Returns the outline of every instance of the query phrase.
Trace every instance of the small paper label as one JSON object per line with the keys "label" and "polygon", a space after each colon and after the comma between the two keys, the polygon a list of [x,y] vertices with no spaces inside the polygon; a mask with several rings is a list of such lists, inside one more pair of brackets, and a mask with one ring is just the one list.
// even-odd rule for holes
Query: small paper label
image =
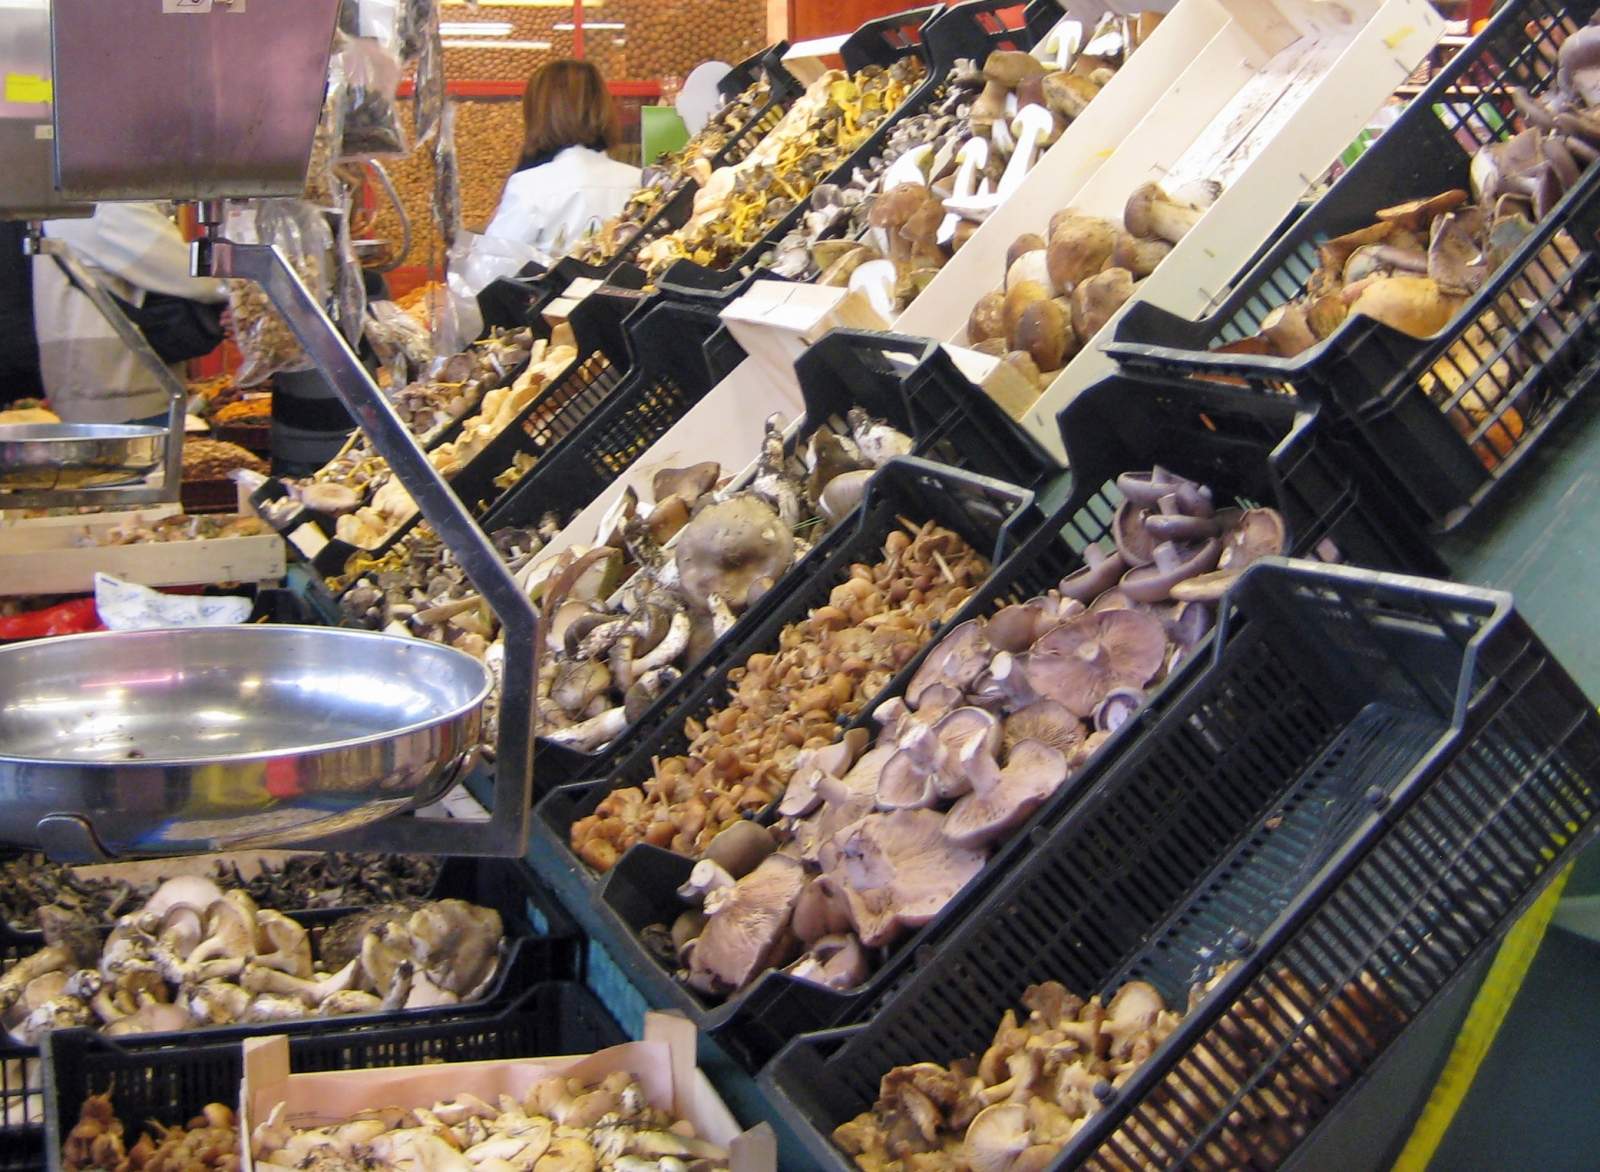
{"label": "small paper label", "polygon": [[49,103],[52,99],[52,88],[50,79],[35,75],[8,73],[5,76],[4,100],[8,102],[27,103]]}
{"label": "small paper label", "polygon": [[164,14],[181,13],[205,14],[211,11],[213,4],[213,0],[163,0],[163,6],[162,10]]}
{"label": "small paper label", "polygon": [[53,140],[53,124],[36,124],[34,128],[34,138],[37,140]]}

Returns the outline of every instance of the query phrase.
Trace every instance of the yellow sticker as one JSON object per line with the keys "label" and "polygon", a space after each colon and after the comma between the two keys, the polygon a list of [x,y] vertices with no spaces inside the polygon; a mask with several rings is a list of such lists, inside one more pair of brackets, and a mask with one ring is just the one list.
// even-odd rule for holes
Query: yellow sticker
{"label": "yellow sticker", "polygon": [[34,75],[7,73],[5,77],[4,100],[8,102],[29,103],[49,103],[52,99],[52,88],[50,79]]}

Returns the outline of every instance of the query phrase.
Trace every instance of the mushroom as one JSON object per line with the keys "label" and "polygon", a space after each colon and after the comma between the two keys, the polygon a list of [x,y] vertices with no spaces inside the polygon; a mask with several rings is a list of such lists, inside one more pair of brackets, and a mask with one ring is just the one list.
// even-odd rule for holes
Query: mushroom
{"label": "mushroom", "polygon": [[1011,123],[1011,129],[1016,138],[1016,145],[997,186],[997,194],[1003,198],[1020,186],[1034,162],[1034,151],[1039,144],[1053,136],[1055,129],[1055,121],[1051,111],[1042,105],[1021,105]]}
{"label": "mushroom", "polygon": [[708,609],[713,594],[726,602],[736,613],[748,607],[752,588],[765,580],[776,581],[793,562],[794,543],[792,534],[769,504],[746,493],[706,507],[679,533],[675,559],[683,594],[696,607]]}
{"label": "mushroom", "polygon": [[1107,556],[1096,542],[1085,547],[1083,554],[1086,566],[1062,579],[1058,587],[1061,594],[1086,606],[1118,582],[1129,565],[1117,549]]}
{"label": "mushroom", "polygon": [[1462,304],[1462,298],[1447,295],[1432,278],[1405,276],[1380,278],[1361,290],[1349,309],[1351,315],[1361,314],[1374,319],[1412,337],[1427,338],[1434,336],[1448,324]]}
{"label": "mushroom", "polygon": [[735,883],[698,938],[693,949],[688,980],[693,987],[707,993],[730,992],[744,987],[761,971],[769,966],[788,928],[792,910],[807,881],[803,864],[785,855],[773,854],[764,859],[752,872]]}
{"label": "mushroom", "polygon": [[1019,349],[1017,342],[1018,328],[1025,310],[1032,304],[1049,301],[1052,296],[1051,290],[1040,282],[1032,280],[1021,280],[1008,287],[1005,295],[1002,313],[1005,330],[1004,336],[1013,349]]}
{"label": "mushroom", "polygon": [[844,473],[830,480],[817,499],[818,512],[832,526],[836,526],[859,505],[865,494],[866,487],[875,471],[871,468]]}
{"label": "mushroom", "polygon": [[144,914],[162,917],[173,907],[181,904],[200,909],[207,908],[223,898],[223,892],[215,882],[202,876],[192,875],[183,875],[170,878],[162,882],[140,910]]}
{"label": "mushroom", "polygon": [[1110,258],[1110,265],[1130,271],[1136,280],[1150,275],[1172,250],[1173,245],[1164,239],[1139,237],[1125,231],[1117,233],[1116,243]]}
{"label": "mushroom", "polygon": [[926,692],[934,685],[942,684],[960,691],[965,689],[988,664],[991,647],[984,633],[984,624],[976,620],[969,620],[947,633],[928,654],[905,690],[905,701],[912,709],[920,709]]}
{"label": "mushroom", "polygon": [[1085,281],[1102,270],[1110,258],[1116,244],[1116,227],[1107,219],[1073,213],[1053,226],[1047,252],[1049,269],[1055,288],[1064,293],[1072,293],[1080,281]]}
{"label": "mushroom", "polygon": [[1137,567],[1128,571],[1121,580],[1120,587],[1124,594],[1137,603],[1161,602],[1170,597],[1172,587],[1181,581],[1215,569],[1222,550],[1222,539],[1214,537],[1197,546],[1181,547],[1171,541],[1160,541],[1152,550],[1153,564]]}
{"label": "mushroom", "polygon": [[308,933],[300,924],[279,912],[263,908],[256,916],[257,940],[257,954],[254,961],[256,965],[278,970],[308,980],[314,972]]}
{"label": "mushroom", "polygon": [[899,810],[869,815],[838,833],[833,842],[838,856],[832,872],[837,888],[844,893],[858,938],[867,948],[891,944],[904,928],[922,926],[939,913],[954,895],[981,871],[987,858],[983,851],[957,847],[942,834],[944,818],[934,810]]}
{"label": "mushroom", "polygon": [[1112,517],[1112,537],[1122,561],[1129,569],[1151,564],[1154,559],[1153,550],[1158,541],[1145,525],[1146,509],[1131,498],[1122,502]]}
{"label": "mushroom", "polygon": [[1319,339],[1312,327],[1304,307],[1299,302],[1286,302],[1270,311],[1262,321],[1261,332],[1270,343],[1273,353],[1280,357],[1289,358],[1295,357],[1317,343]]}
{"label": "mushroom", "polygon": [[709,859],[700,859],[692,868],[689,878],[677,890],[678,896],[687,902],[702,902],[710,898],[714,892],[732,888],[736,881],[719,862]]}
{"label": "mushroom", "polygon": [[721,473],[721,466],[712,460],[679,469],[660,469],[652,477],[652,488],[653,498],[658,504],[669,497],[677,497],[691,504],[714,487]]}
{"label": "mushroom", "polygon": [[1026,351],[1041,372],[1059,370],[1071,352],[1077,351],[1077,339],[1072,323],[1053,299],[1034,302],[1026,306],[1018,320],[1014,341],[1018,349]]}
{"label": "mushroom", "polygon": [[1079,282],[1072,292],[1072,323],[1080,345],[1086,346],[1105,326],[1122,306],[1134,295],[1133,275],[1126,269],[1111,267]]}
{"label": "mushroom", "polygon": [[753,871],[765,858],[776,850],[778,844],[768,829],[746,818],[735,823],[715,836],[707,848],[703,857],[721,866],[736,881]]}
{"label": "mushroom", "polygon": [[796,901],[793,912],[792,924],[795,935],[809,947],[825,937],[840,935],[849,931],[851,923],[847,903],[837,893],[827,876],[817,876],[810,881]]}
{"label": "mushroom", "polygon": [[835,934],[819,938],[811,946],[809,952],[786,971],[794,977],[840,991],[846,991],[856,988],[870,976],[871,970],[860,944],[852,934]]}
{"label": "mushroom", "polygon": [[[187,964],[194,967],[212,958],[249,958],[255,955],[255,917],[238,901],[225,897],[210,904],[205,911],[205,937],[188,956]],[[242,894],[230,891],[229,895]]]}
{"label": "mushroom", "polygon": [[958,847],[978,848],[1008,833],[1019,825],[1063,783],[1068,773],[1068,760],[1061,752],[1036,740],[1026,739],[1017,742],[1011,749],[1004,767],[997,766],[991,756],[976,756],[973,763],[972,791],[962,796],[945,816],[943,835]]}
{"label": "mushroom", "polygon": [[441,989],[469,1001],[482,990],[497,970],[503,927],[498,911],[456,899],[432,900],[413,912],[405,927],[411,939],[411,955],[421,973]]}
{"label": "mushroom", "polygon": [[968,1127],[961,1149],[962,1158],[972,1172],[1008,1172],[1016,1158],[1031,1145],[1027,1106],[1023,1103],[995,1103],[981,1110]]}
{"label": "mushroom", "polygon": [[1600,27],[1588,24],[1569,35],[1562,41],[1557,54],[1557,84],[1564,94],[1581,100],[1585,106],[1600,105]]}
{"label": "mushroom", "polygon": [[1046,106],[1053,112],[1070,121],[1080,116],[1099,91],[1100,87],[1069,69],[1046,74],[1042,81],[1042,91]]}
{"label": "mushroom", "polygon": [[1124,210],[1124,221],[1127,231],[1138,237],[1156,237],[1177,245],[1208,209],[1195,203],[1173,199],[1163,192],[1159,185],[1153,182],[1144,184],[1131,195]]}
{"label": "mushroom", "polygon": [[1022,253],[1008,263],[1004,288],[1009,289],[1024,280],[1031,280],[1053,292],[1053,282],[1050,276],[1046,249],[1042,244],[1039,248]]}
{"label": "mushroom", "polygon": [[[1015,238],[1008,248],[1006,258],[1006,266],[1008,274],[1019,259],[1028,254],[1037,252],[1041,254],[1040,259],[1044,259],[1043,254],[1049,243],[1043,236],[1036,233],[1023,233]],[[1045,284],[1049,284],[1047,265],[1045,269],[1046,277],[1042,278],[1035,274],[1027,274]]]}
{"label": "mushroom", "polygon": [[1096,708],[1093,718],[1097,731],[1110,733],[1122,726],[1141,706],[1145,697],[1144,692],[1137,688],[1119,688],[1109,692]]}
{"label": "mushroom", "polygon": [[1005,294],[999,291],[992,291],[981,296],[974,306],[967,324],[968,343],[975,344],[995,339],[1004,339],[1007,335],[1004,316]]}
{"label": "mushroom", "polygon": [[1076,716],[1087,720],[1106,696],[1119,687],[1142,687],[1160,670],[1166,659],[1167,639],[1158,620],[1133,610],[1109,610],[1096,613],[1091,611],[1062,625],[1039,640],[1028,655],[1028,676],[1038,694],[1057,701]]}
{"label": "mushroom", "polygon": [[331,995],[351,988],[355,982],[358,962],[353,959],[336,973],[324,976],[321,980],[304,979],[286,972],[252,963],[246,965],[239,979],[240,987],[253,994],[273,994],[299,998],[306,1006],[315,1008]]}
{"label": "mushroom", "polygon": [[887,323],[895,318],[895,290],[900,274],[894,260],[868,260],[856,267],[849,277],[848,287],[851,292],[860,292],[874,311]]}
{"label": "mushroom", "polygon": [[1240,571],[1261,558],[1283,554],[1287,547],[1287,529],[1281,514],[1270,508],[1253,508],[1246,511],[1229,534],[1216,567],[1228,571]]}
{"label": "mushroom", "polygon": [[193,1024],[188,1011],[174,1004],[150,1001],[133,1012],[102,1027],[101,1033],[108,1036],[189,1030]]}
{"label": "mushroom", "polygon": [[1025,740],[1033,740],[1070,756],[1083,741],[1087,733],[1081,721],[1056,700],[1038,700],[1005,718],[1002,734],[1004,752],[1009,755],[1018,744]]}

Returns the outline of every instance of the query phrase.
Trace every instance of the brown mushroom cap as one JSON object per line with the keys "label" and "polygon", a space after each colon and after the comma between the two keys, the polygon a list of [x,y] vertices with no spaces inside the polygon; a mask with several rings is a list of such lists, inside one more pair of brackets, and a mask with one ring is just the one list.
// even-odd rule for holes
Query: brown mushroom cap
{"label": "brown mushroom cap", "polygon": [[1036,281],[1022,280],[1011,286],[1005,293],[1003,307],[1003,319],[1005,327],[1005,335],[1011,342],[1014,350],[1021,348],[1016,345],[1017,329],[1024,311],[1031,304],[1050,300],[1051,293],[1045,286]]}
{"label": "brown mushroom cap", "polygon": [[697,608],[708,609],[712,595],[720,596],[735,612],[747,607],[750,589],[763,579],[777,580],[793,562],[794,536],[768,503],[750,494],[742,494],[702,509],[679,534],[675,557],[684,596]]}
{"label": "brown mushroom cap", "polygon": [[997,82],[1013,89],[1026,78],[1046,73],[1046,67],[1030,54],[1019,50],[992,50],[984,64],[983,75],[986,80]]}
{"label": "brown mushroom cap", "polygon": [[1168,642],[1159,620],[1135,610],[1118,610],[1085,613],[1052,631],[1035,644],[1028,657],[1029,682],[1042,697],[1056,700],[1080,719],[1089,719],[1107,694],[1120,687],[1142,688],[1164,665]]}
{"label": "brown mushroom cap", "polygon": [[1006,258],[1006,268],[1008,272],[1017,259],[1026,253],[1047,249],[1048,241],[1042,236],[1036,233],[1023,233],[1014,239],[1007,251]]}
{"label": "brown mushroom cap", "polygon": [[1081,115],[1101,88],[1092,81],[1069,70],[1048,73],[1040,82],[1045,104],[1054,113],[1068,120],[1074,119]]}
{"label": "brown mushroom cap", "polygon": [[1075,287],[1072,293],[1072,323],[1080,344],[1086,347],[1116,313],[1133,295],[1133,275],[1125,269],[1113,267],[1086,278]]}
{"label": "brown mushroom cap", "polygon": [[1047,255],[1049,270],[1056,287],[1064,292],[1071,292],[1081,282],[1100,272],[1109,260],[1115,247],[1117,228],[1110,221],[1099,217],[1071,214],[1053,224]]}
{"label": "brown mushroom cap", "polygon": [[659,503],[671,496],[678,496],[690,505],[714,486],[721,473],[720,465],[713,461],[706,461],[684,468],[672,468],[657,470],[652,479],[652,499]]}
{"label": "brown mushroom cap", "polygon": [[926,184],[914,183],[903,183],[884,193],[874,201],[868,215],[868,222],[872,227],[886,229],[897,229],[904,225],[932,195]]}
{"label": "brown mushroom cap", "polygon": [[1004,312],[1006,298],[1004,292],[995,291],[982,295],[975,304],[968,321],[967,332],[969,342],[975,344],[995,339],[1004,340],[1007,335]]}
{"label": "brown mushroom cap", "polygon": [[1061,367],[1068,348],[1068,337],[1072,332],[1071,323],[1052,300],[1033,302],[1025,308],[1019,320],[1014,341],[1019,349],[1027,351],[1041,371],[1057,370]]}
{"label": "brown mushroom cap", "polygon": [[777,849],[777,843],[770,831],[765,827],[747,819],[738,821],[717,834],[706,848],[703,857],[716,862],[736,880],[742,878],[756,868],[760,862]]}
{"label": "brown mushroom cap", "polygon": [[1138,237],[1128,232],[1119,232],[1110,260],[1112,266],[1129,270],[1136,279],[1141,279],[1151,274],[1172,250],[1173,245],[1163,239]]}

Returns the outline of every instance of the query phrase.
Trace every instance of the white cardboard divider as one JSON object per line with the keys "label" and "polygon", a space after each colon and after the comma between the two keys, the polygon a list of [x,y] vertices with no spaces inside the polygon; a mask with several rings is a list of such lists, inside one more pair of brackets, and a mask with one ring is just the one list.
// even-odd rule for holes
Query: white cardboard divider
{"label": "white cardboard divider", "polygon": [[836,326],[883,331],[890,327],[869,304],[864,294],[840,288],[773,280],[754,281],[749,290],[722,310],[718,316],[749,356],[772,382],[799,395],[794,363],[807,348]]}
{"label": "white cardboard divider", "polygon": [[[1052,214],[1067,204],[1182,76],[1188,76],[1202,46],[1208,46],[1232,20],[1217,0],[1180,0],[1090,104],[1039,159],[1018,188],[976,231],[893,325],[897,332],[948,340],[961,340],[974,301],[1002,280],[1006,252],[1016,235],[1036,227],[1042,232]],[[1236,68],[1250,46],[1237,43],[1230,64]]]}
{"label": "white cardboard divider", "polygon": [[791,369],[787,382],[775,382],[759,364],[747,357],[539,552],[525,574],[577,543],[588,547],[596,541],[600,520],[630,486],[642,501],[653,503],[652,479],[658,470],[715,460],[728,476],[746,467],[759,453],[767,419],[775,412],[782,412],[792,423],[804,413],[804,403]]}
{"label": "white cardboard divider", "polygon": [[[1111,92],[1164,33],[1180,28],[1202,4],[1229,17],[1196,54],[1189,40],[1192,63],[1095,169],[1080,177],[1065,155],[1039,163],[996,221],[980,230],[896,324],[896,331],[964,343],[967,316],[980,293],[1001,285],[1005,247],[1021,232],[1045,232],[1050,216],[1067,205],[1119,221],[1128,196],[1144,182],[1215,176],[1226,181],[1224,193],[1135,296],[1191,318],[1219,302],[1231,281],[1315,180],[1357,136],[1374,111],[1410,73],[1443,33],[1444,21],[1426,0],[1359,0],[1335,5],[1321,0],[1229,0],[1230,12],[1214,0],[1183,0],[1070,130],[1110,108]],[[1072,397],[1116,368],[1099,348],[1114,332],[1115,318],[1061,373],[1021,421],[1058,459],[1066,458],[1054,417]]]}

